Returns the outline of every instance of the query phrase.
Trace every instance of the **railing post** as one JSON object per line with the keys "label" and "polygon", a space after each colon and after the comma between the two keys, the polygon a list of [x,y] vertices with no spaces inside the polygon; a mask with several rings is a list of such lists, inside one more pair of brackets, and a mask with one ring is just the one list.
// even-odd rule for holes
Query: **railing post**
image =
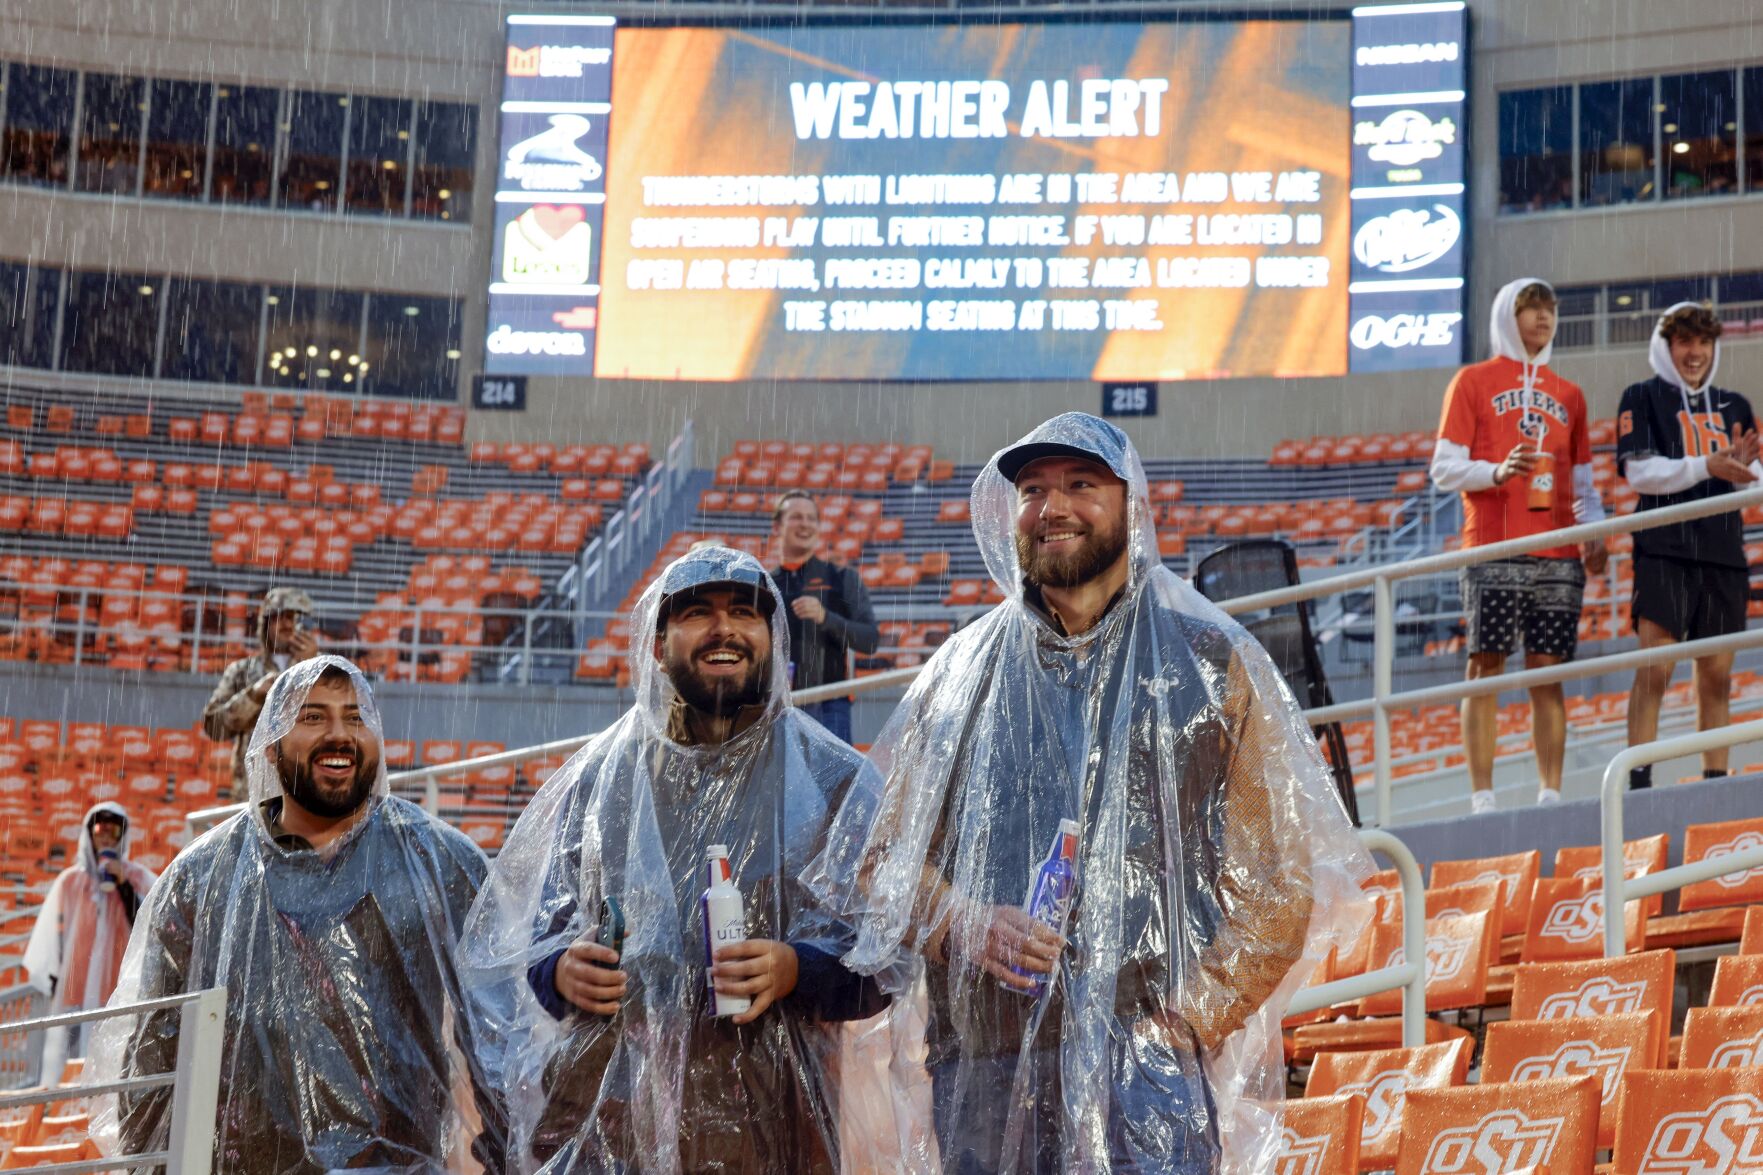
{"label": "railing post", "polygon": [[423,606],[418,602],[413,612],[412,635],[410,650],[410,670],[409,681],[416,684],[420,679],[420,653],[422,645]]}
{"label": "railing post", "polygon": [[523,632],[523,639],[521,663],[520,684],[524,686],[529,685],[531,680],[532,641],[533,619],[534,611],[529,608],[522,612]]}
{"label": "railing post", "polygon": [[73,666],[77,669],[82,665],[83,641],[89,594],[89,589],[81,587],[78,591],[77,617],[74,634],[74,647]]}
{"label": "railing post", "polygon": [[436,775],[432,772],[425,775],[424,780],[425,787],[424,808],[429,814],[438,816],[440,811],[440,801],[438,780]]}
{"label": "railing post", "polygon": [[1390,720],[1387,701],[1393,691],[1394,614],[1392,584],[1388,577],[1379,575],[1374,582],[1374,681],[1373,685],[1374,773],[1376,823],[1387,828],[1392,817]]}
{"label": "railing post", "polygon": [[176,1067],[177,1081],[173,1104],[166,1170],[184,1175],[209,1175],[212,1165],[226,1008],[226,988],[218,987],[206,990],[181,1008]]}
{"label": "railing post", "polygon": [[191,655],[191,674],[197,674],[201,673],[200,653],[205,615],[205,596],[197,595],[195,602],[194,625],[192,638]]}

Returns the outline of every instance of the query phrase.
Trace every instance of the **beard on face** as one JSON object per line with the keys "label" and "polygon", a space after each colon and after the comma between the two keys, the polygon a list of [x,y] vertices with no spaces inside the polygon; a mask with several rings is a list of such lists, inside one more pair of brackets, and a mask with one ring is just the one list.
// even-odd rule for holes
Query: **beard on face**
{"label": "beard on face", "polygon": [[[663,668],[680,697],[695,710],[719,718],[732,717],[741,707],[761,704],[766,696],[769,656],[761,657],[744,640],[731,636],[709,640],[683,655],[668,649],[663,654]],[[747,673],[740,679],[709,680],[698,672],[696,661],[700,657],[723,647],[741,654],[747,658]]]}
{"label": "beard on face", "polygon": [[1015,540],[1020,569],[1026,582],[1039,586],[1064,590],[1075,588],[1101,576],[1121,558],[1127,547],[1126,527],[1122,521],[1111,519],[1104,529],[1091,528],[1076,551],[1060,554],[1041,551],[1038,540],[1046,532],[1081,529],[1074,524],[1052,526],[1040,525],[1033,534],[1016,533]]}
{"label": "beard on face", "polygon": [[[353,741],[333,740],[314,747],[303,760],[291,758],[282,748],[281,744],[277,744],[277,765],[285,794],[306,811],[323,819],[336,819],[349,815],[363,804],[374,786],[378,765],[377,756],[365,756]],[[349,784],[339,790],[318,783],[313,770],[316,759],[332,754],[346,754],[355,759],[355,772]]]}

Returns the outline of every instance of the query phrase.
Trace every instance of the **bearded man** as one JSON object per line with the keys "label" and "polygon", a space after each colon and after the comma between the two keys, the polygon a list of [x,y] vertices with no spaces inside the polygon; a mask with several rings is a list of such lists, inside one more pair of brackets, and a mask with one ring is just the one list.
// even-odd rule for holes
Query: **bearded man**
{"label": "bearded man", "polygon": [[871,753],[888,780],[879,801],[857,792],[828,834],[828,852],[804,875],[812,893],[852,922],[858,941],[843,961],[897,995],[923,981],[928,992],[927,1047],[938,1157],[918,1167],[972,1175],[1104,1172],[1168,1175],[1270,1170],[1279,1128],[1267,1117],[1283,1093],[1279,1024],[1285,1005],[1314,965],[1369,913],[1356,888],[1369,867],[1299,709],[1266,654],[1245,631],[1159,562],[1145,472],[1126,434],[1105,421],[1074,412],[1049,421],[994,457],[972,488],[973,533],[1005,602],[948,641],[927,664]]}
{"label": "bearded man", "polygon": [[[712,546],[693,550],[666,568],[636,606],[631,664],[637,704],[557,771],[524,811],[499,856],[466,930],[464,952],[472,982],[517,1009],[500,1068],[511,1091],[511,1170],[829,1175],[841,1169],[830,1068],[840,1022],[866,1018],[886,1007],[875,982],[849,973],[838,961],[850,938],[818,915],[796,878],[849,790],[878,783],[864,757],[788,704],[788,630],[779,592],[755,558]],[[698,909],[711,845],[726,849],[727,875],[745,898],[742,938],[706,958],[708,936]],[[750,1000],[747,1010],[717,1018],[710,1005],[716,996]]]}
{"label": "bearded man", "polygon": [[[323,654],[291,665],[271,685],[246,757],[248,808],[190,844],[155,885],[132,938],[114,1002],[135,1002],[225,985],[228,997],[214,1156],[215,1172],[315,1173],[341,1169],[425,1172],[466,1169],[466,1148],[491,1173],[502,1170],[503,1113],[475,1056],[483,1016],[468,998],[454,965],[456,935],[488,869],[483,855],[466,836],[414,805],[388,794],[381,720],[368,684],[353,663]],[[171,1072],[178,1052],[179,1013],[176,1009],[103,1021],[93,1052],[98,1081]],[[163,1151],[170,1130],[171,1090],[107,1097],[94,1120],[94,1134],[107,1154]],[[477,1102],[469,1145],[456,1140],[470,1118],[468,1100]]]}

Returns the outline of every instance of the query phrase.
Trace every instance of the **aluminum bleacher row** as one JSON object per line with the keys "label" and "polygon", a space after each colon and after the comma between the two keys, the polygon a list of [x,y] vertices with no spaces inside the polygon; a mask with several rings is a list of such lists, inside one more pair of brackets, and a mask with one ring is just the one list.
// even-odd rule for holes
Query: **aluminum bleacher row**
{"label": "aluminum bleacher row", "polygon": [[[1723,876],[1680,889],[1675,914],[1661,917],[1659,896],[1626,903],[1627,956],[1603,959],[1600,849],[1594,845],[1560,849],[1549,876],[1541,876],[1541,853],[1434,862],[1425,900],[1426,1043],[1409,1049],[1400,1046],[1399,991],[1289,1019],[1285,1043],[1291,1084],[1305,1095],[1287,1102],[1281,1171],[1591,1171],[1598,1152],[1614,1151],[1614,1163],[1596,1170],[1750,1172],[1763,1163],[1763,868]],[[1400,961],[1402,895],[1393,869],[1366,882],[1379,908],[1373,926],[1353,948],[1331,957],[1313,983],[1359,974]],[[1686,827],[1683,860],[1715,859],[1763,836],[1763,818]],[[1634,877],[1666,868],[1669,840],[1657,835],[1625,843],[1625,870]],[[1469,1154],[1500,1165],[1452,1165]],[[1742,1160],[1722,1166],[1723,1147]]]}
{"label": "aluminum bleacher row", "polygon": [[[269,585],[301,586],[346,610],[324,614],[325,634],[341,643],[383,641],[409,626],[412,605],[453,612],[424,618],[424,642],[431,647],[484,644],[485,626],[475,609],[536,606],[651,463],[647,445],[464,444],[461,409],[408,403],[249,392],[238,402],[212,403],[132,397],[94,397],[12,386],[0,439],[0,657],[208,672],[248,650],[256,600]],[[473,668],[470,654],[438,652],[407,664],[381,649],[361,658],[375,672],[446,682],[465,680]],[[88,626],[112,630],[75,641],[70,625],[83,615]],[[203,655],[191,656],[189,641],[201,626]],[[189,596],[211,601],[198,610]]]}

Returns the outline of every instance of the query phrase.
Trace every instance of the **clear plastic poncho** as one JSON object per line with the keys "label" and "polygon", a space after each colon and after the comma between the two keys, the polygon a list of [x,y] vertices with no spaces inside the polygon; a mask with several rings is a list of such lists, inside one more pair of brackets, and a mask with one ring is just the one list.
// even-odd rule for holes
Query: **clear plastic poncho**
{"label": "clear plastic poncho", "polygon": [[[476,1163],[500,1171],[503,1127],[500,1106],[474,1062],[482,1017],[472,1013],[453,961],[455,938],[488,867],[483,855],[466,836],[388,791],[381,719],[366,679],[343,657],[320,656],[292,665],[273,684],[248,748],[249,807],[196,840],[172,861],[139,915],[112,1006],[222,985],[228,990],[214,1157],[216,1175],[292,1175],[341,1169],[404,1173],[473,1170]],[[319,851],[280,830],[283,782],[271,755],[292,728],[313,686],[329,668],[343,671],[353,684],[366,736],[381,752],[376,776],[356,824]],[[167,1072],[176,1067],[179,1012],[175,1010],[103,1020],[86,1074],[94,1082]],[[163,1150],[170,1131],[171,1089],[101,1098],[92,1131],[106,1155]]]}
{"label": "clear plastic poncho", "polygon": [[[1335,943],[1350,941],[1371,912],[1357,885],[1371,870],[1297,704],[1264,651],[1242,628],[1159,562],[1144,470],[1129,440],[1111,424],[1075,412],[1048,421],[1023,439],[1093,453],[1127,484],[1129,582],[1089,632],[1065,638],[1026,600],[1015,547],[1016,493],[994,458],[972,487],[973,533],[1006,602],[953,636],[926,665],[871,753],[888,782],[880,804],[847,806],[808,880],[859,932],[846,964],[898,990],[922,977],[930,997],[926,1036],[939,1155],[920,1155],[914,1169],[968,1172],[1266,1172],[1280,1133],[1265,1104],[1283,1097],[1280,1019],[1293,994]],[[1063,819],[1079,823],[1077,883],[1059,964],[1041,999],[1007,988],[981,970],[970,951],[921,949],[947,929],[946,943],[982,941],[992,905],[1020,907]]]}
{"label": "clear plastic poncho", "polygon": [[74,864],[63,870],[51,887],[27,943],[22,961],[32,984],[54,997],[50,1008],[57,1012],[102,1007],[111,994],[129,937],[129,921],[121,898],[101,866],[91,835],[93,819],[102,812],[122,820],[125,829],[115,849],[125,878],[133,888],[137,899],[144,899],[156,879],[148,868],[128,860],[129,822],[127,811],[115,802],[103,801],[88,809],[83,821]]}
{"label": "clear plastic poncho", "polygon": [[[795,1174],[838,1171],[832,1062],[840,1043],[839,1022],[875,1015],[886,1004],[877,987],[838,965],[851,936],[813,911],[796,877],[822,845],[826,825],[854,786],[876,791],[880,782],[862,756],[787,703],[787,624],[775,586],[755,558],[715,546],[694,550],[667,567],[634,609],[630,661],[636,704],[556,772],[523,812],[496,861],[464,937],[471,977],[515,1009],[500,1070],[511,1103],[510,1171]],[[693,735],[686,703],[657,659],[654,641],[669,598],[707,585],[738,586],[771,601],[763,697],[739,711],[727,741],[708,743]],[[802,960],[797,990],[744,1027],[711,1016],[698,900],[706,885],[705,851],[712,844],[727,845],[733,880],[743,894],[747,937],[789,942]],[[630,978],[616,1016],[594,1014],[560,1000],[547,962],[581,938],[597,939],[603,900],[616,900],[626,921],[619,968]],[[558,1016],[536,994],[546,984]]]}

